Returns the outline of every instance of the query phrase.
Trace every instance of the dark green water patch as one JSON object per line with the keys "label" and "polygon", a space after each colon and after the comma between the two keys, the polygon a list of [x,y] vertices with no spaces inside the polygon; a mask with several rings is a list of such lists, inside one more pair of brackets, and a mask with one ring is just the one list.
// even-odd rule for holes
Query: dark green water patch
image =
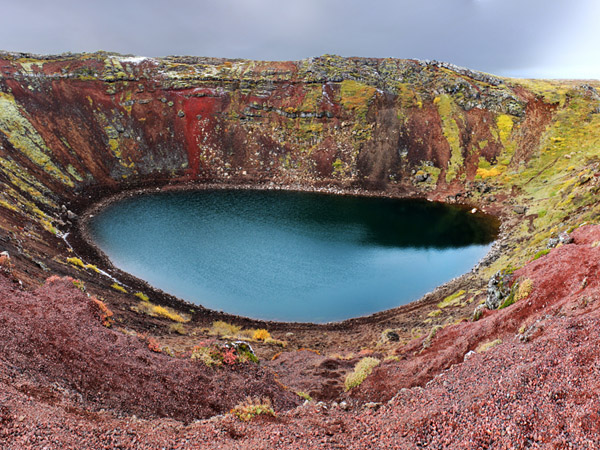
{"label": "dark green water patch", "polygon": [[113,203],[90,221],[90,231],[97,244],[116,266],[169,293],[209,308],[254,318],[285,321],[328,322],[360,316],[388,309],[413,301],[437,286],[469,270],[488,251],[497,231],[495,221],[456,207],[423,201],[326,195],[309,193],[235,190],[177,192],[143,195]]}

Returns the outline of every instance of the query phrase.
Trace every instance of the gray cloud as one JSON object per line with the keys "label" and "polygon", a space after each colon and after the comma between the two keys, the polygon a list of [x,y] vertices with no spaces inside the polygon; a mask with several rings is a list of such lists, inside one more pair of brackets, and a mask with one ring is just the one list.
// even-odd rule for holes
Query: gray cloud
{"label": "gray cloud", "polygon": [[600,39],[596,36],[594,19],[600,11],[594,0],[373,0],[369,3],[356,0],[189,0],[107,0],[102,2],[22,0],[18,2],[3,0],[3,22],[0,28],[0,45],[5,50],[51,53],[105,50],[149,56],[182,54],[276,60],[290,60],[331,53],[347,56],[361,56],[436,59],[502,75],[565,77],[600,77]]}

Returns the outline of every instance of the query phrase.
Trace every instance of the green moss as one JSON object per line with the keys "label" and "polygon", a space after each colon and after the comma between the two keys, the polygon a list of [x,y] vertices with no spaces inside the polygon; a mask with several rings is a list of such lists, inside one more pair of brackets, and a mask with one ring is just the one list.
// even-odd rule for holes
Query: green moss
{"label": "green moss", "polygon": [[5,93],[0,93],[0,130],[7,138],[13,147],[18,150],[36,165],[41,168],[51,176],[62,183],[71,187],[74,185],[69,176],[62,172],[55,163],[51,160],[51,152],[42,138],[34,127],[24,116],[17,104],[15,99],[12,95]]}
{"label": "green moss", "polygon": [[543,256],[547,255],[550,251],[550,249],[544,249],[539,251],[534,255],[533,261],[534,260],[536,260]]}
{"label": "green moss", "polygon": [[443,134],[449,145],[451,154],[446,174],[446,182],[452,181],[462,169],[464,163],[464,159],[462,153],[460,137],[460,130],[456,120],[458,113],[456,110],[456,106],[450,96],[445,93],[434,99],[434,103],[437,107],[442,124],[442,128]]}
{"label": "green moss", "polygon": [[376,90],[375,88],[352,80],[344,80],[341,84],[341,102],[343,107],[348,110],[354,111],[359,119],[364,120],[366,119],[366,115],[368,111],[370,101],[374,97]]}

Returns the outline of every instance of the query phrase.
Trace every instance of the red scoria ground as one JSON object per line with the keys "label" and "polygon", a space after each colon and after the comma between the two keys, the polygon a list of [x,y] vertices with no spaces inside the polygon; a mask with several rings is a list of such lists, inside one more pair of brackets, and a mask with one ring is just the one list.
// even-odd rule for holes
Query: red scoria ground
{"label": "red scoria ground", "polygon": [[[309,403],[295,408],[293,399],[261,368],[221,369],[217,378],[202,366],[150,352],[143,340],[102,327],[96,306],[67,279],[53,280],[34,293],[23,292],[5,276],[0,277],[0,439],[2,449],[86,449],[115,448],[156,449],[233,448],[263,449],[474,448],[600,448],[600,272],[600,226],[584,226],[573,233],[575,242],[555,249],[515,272],[515,277],[533,281],[532,294],[506,309],[487,312],[479,322],[455,324],[440,331],[426,351],[420,352],[422,339],[398,349],[399,361],[383,363],[359,389],[347,411],[334,404]],[[232,404],[249,392],[274,398],[277,417],[261,416],[244,423],[229,414],[193,421],[224,410],[213,405]],[[475,343],[502,339],[502,343],[483,353],[464,355]],[[403,388],[412,375],[423,381],[425,366],[431,380],[422,386]],[[366,407],[355,398],[383,400],[381,407]],[[210,403],[217,395],[229,400]]]}

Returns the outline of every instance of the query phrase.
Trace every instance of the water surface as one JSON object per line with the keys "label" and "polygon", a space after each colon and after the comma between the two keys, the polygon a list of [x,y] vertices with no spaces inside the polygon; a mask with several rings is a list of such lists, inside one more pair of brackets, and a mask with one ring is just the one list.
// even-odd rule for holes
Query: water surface
{"label": "water surface", "polygon": [[455,207],[422,201],[324,195],[311,193],[234,190],[176,192],[143,195],[113,203],[90,221],[90,231],[96,242],[116,266],[169,293],[209,308],[254,318],[285,321],[328,322],[374,313],[413,301],[442,283],[466,272],[487,252],[496,231],[495,226],[490,220]]}

